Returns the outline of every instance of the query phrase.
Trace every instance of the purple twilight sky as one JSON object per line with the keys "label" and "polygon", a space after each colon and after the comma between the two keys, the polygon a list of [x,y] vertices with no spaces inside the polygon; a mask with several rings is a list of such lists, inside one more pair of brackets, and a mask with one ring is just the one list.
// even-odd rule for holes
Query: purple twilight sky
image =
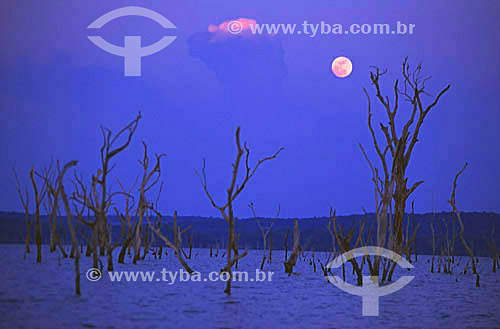
{"label": "purple twilight sky", "polygon": [[[161,210],[167,212],[177,209],[181,215],[219,215],[210,205],[193,170],[201,167],[203,157],[207,162],[209,188],[221,201],[224,197],[235,152],[233,135],[237,125],[241,126],[242,139],[248,141],[254,161],[284,146],[285,150],[277,159],[264,164],[237,203],[237,217],[250,217],[248,202],[253,201],[260,216],[272,216],[279,202],[283,217],[325,216],[331,204],[341,214],[361,213],[362,207],[373,212],[373,192],[369,169],[356,144],[362,143],[375,161],[367,125],[367,107],[362,87],[374,96],[368,73],[372,64],[389,70],[383,78],[383,91],[390,96],[395,77],[400,77],[402,59],[408,55],[412,65],[423,63],[424,73],[433,77],[426,85],[432,96],[449,83],[452,87],[427,118],[408,171],[410,182],[426,181],[413,196],[417,211],[446,210],[452,181],[457,170],[467,161],[471,164],[461,179],[457,199],[460,208],[469,211],[500,211],[499,130],[500,114],[498,46],[500,1],[421,1],[273,1],[265,0],[243,1],[5,1],[0,4],[2,25],[0,63],[1,80],[0,105],[2,114],[0,141],[4,156],[0,164],[0,209],[21,211],[12,170],[14,166],[26,184],[30,167],[43,168],[54,158],[63,161],[79,159],[78,171],[88,177],[98,166],[98,150],[101,140],[99,124],[117,130],[142,110],[143,117],[132,145],[117,159],[112,181],[116,188],[116,176],[128,187],[140,173],[141,140],[147,142],[151,151],[168,155],[163,161],[164,192],[161,199]],[[103,14],[116,8],[133,5],[151,9],[168,18],[178,29],[166,31],[178,38],[162,51],[142,59],[142,77],[124,77],[124,59],[101,50],[88,40],[88,25]],[[277,35],[273,37],[254,37],[207,41],[207,25],[224,23],[241,17],[253,19],[260,23],[315,23],[344,24],[403,23],[416,25],[413,35]],[[108,23],[97,33],[110,43],[122,46],[125,35],[139,35],[147,46],[166,34],[160,25],[144,17],[122,17]],[[353,62],[353,73],[345,79],[336,78],[330,70],[331,61],[338,56],[348,56]],[[383,120],[383,108],[376,103],[374,121]],[[401,102],[401,114],[409,112],[408,103]]]}

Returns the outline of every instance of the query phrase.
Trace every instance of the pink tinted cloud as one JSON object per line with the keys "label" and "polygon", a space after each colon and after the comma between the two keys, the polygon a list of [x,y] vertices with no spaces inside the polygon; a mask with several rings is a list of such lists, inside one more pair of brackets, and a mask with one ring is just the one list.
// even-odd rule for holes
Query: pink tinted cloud
{"label": "pink tinted cloud", "polygon": [[256,35],[252,33],[252,27],[256,25],[256,20],[247,18],[239,18],[237,19],[225,21],[219,24],[220,25],[210,24],[207,31],[213,33],[213,39],[219,40],[238,36],[249,38],[251,37],[255,37]]}

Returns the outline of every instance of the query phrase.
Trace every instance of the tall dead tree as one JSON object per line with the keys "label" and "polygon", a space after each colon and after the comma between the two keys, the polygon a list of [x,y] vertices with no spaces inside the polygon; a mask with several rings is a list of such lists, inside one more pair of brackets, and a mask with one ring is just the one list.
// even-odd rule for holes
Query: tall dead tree
{"label": "tall dead tree", "polygon": [[[134,199],[132,193],[132,191],[135,187],[137,183],[137,179],[128,191],[122,185],[119,180],[118,183],[121,187],[122,193],[125,197],[124,211],[120,212],[115,206],[115,212],[120,221],[122,229],[122,244],[120,252],[119,251],[118,262],[120,264],[124,264],[124,258],[128,249],[130,256],[130,247],[136,231],[137,227],[137,211],[134,207]],[[132,221],[132,217],[135,219]]]}
{"label": "tall dead tree", "polygon": [[[420,131],[426,117],[437,104],[442,96],[449,90],[450,85],[448,85],[438,93],[428,105],[424,105],[423,96],[428,94],[425,89],[425,82],[431,77],[423,77],[421,64],[411,71],[408,58],[404,58],[402,68],[403,86],[399,87],[399,80],[395,81],[393,88],[394,99],[392,103],[388,96],[382,95],[380,79],[387,71],[374,67],[370,74],[370,79],[375,91],[375,97],[385,110],[387,123],[380,123],[380,129],[383,136],[381,143],[378,139],[372,124],[371,100],[367,90],[363,89],[368,101],[368,126],[377,155],[383,168],[383,178],[379,178],[379,171],[368,161],[371,169],[376,192],[377,226],[377,246],[384,247],[386,239],[380,235],[388,228],[387,217],[388,210],[393,215],[389,223],[394,222],[389,233],[390,244],[394,243],[394,249],[400,251],[403,241],[403,221],[405,213],[407,199],[423,181],[418,181],[409,186],[406,174],[414,148],[419,139]],[[404,120],[401,129],[397,124],[403,120],[398,116],[400,105],[400,96],[410,103],[410,117]],[[367,160],[366,153],[362,150]]]}
{"label": "tall dead tree", "polygon": [[[55,174],[51,163],[48,167],[43,169],[40,173],[36,173],[37,176],[44,180],[47,188],[47,202],[46,211],[49,216],[50,233],[49,240],[49,251],[54,252],[59,245],[59,249],[64,257],[66,257],[66,253],[62,247],[62,243],[60,239],[60,234],[57,233],[58,219],[59,214],[60,216],[59,201],[59,189],[56,187],[58,183],[57,181],[58,177],[55,177],[60,173],[56,172]],[[74,255],[74,249],[72,249],[70,253],[72,258]],[[60,167],[55,169],[60,171]],[[57,167],[59,164],[57,161]]]}
{"label": "tall dead tree", "polygon": [[[56,165],[56,176],[54,181],[51,170],[45,170],[42,174],[37,173],[37,176],[44,180],[44,182],[48,195],[52,196],[52,199],[47,210],[47,213],[52,214],[58,214],[58,201],[61,197],[67,218],[67,225],[70,232],[72,249],[71,247],[71,257],[74,258],[75,270],[75,291],[76,295],[81,295],[80,286],[80,270],[79,265],[80,255],[80,251],[78,247],[79,242],[73,222],[73,216],[68,198],[64,188],[64,176],[69,169],[77,165],[77,161],[73,160],[66,163],[61,170],[58,161]],[[55,236],[53,242],[59,246],[63,255],[66,256],[59,236]]]}
{"label": "tall dead tree", "polygon": [[149,169],[149,158],[147,150],[147,145],[143,142],[144,153],[142,161],[138,161],[141,165],[143,172],[142,178],[140,182],[139,188],[138,217],[133,246],[134,246],[134,254],[133,263],[135,264],[140,258],[140,251],[141,247],[143,223],[146,212],[151,206],[146,198],[146,193],[152,189],[159,181],[161,174],[161,169],[160,162],[161,158],[165,156],[164,154],[155,155],[155,163],[152,169]]}
{"label": "tall dead tree", "polygon": [[[148,200],[147,194],[158,184],[161,177],[161,160],[166,154],[155,154],[155,164],[150,169],[150,157],[149,159],[147,144],[143,142],[143,147],[144,151],[142,160],[139,161],[142,168],[143,172],[139,187],[139,198],[137,212],[137,220],[134,225],[132,238],[133,242],[134,252],[133,263],[136,263],[140,258],[140,252],[142,241],[142,228],[146,223],[146,233],[149,230],[166,243],[168,247],[173,249],[180,263],[186,270],[190,274],[194,272],[184,260],[182,248],[182,234],[191,228],[189,227],[184,230],[179,229],[176,224],[177,216],[177,211],[174,212],[174,241],[173,243],[161,233],[159,224],[163,216],[158,209],[159,198],[163,186],[161,183],[155,203]],[[144,256],[145,256],[149,247],[149,243],[145,237]],[[150,218],[152,216],[148,213],[152,213],[156,218],[153,224]],[[123,254],[125,253],[123,248],[122,250]]]}
{"label": "tall dead tree", "polygon": [[76,165],[78,161],[70,161],[64,166],[61,171],[58,167],[57,190],[55,194],[57,197],[61,197],[65,211],[67,219],[67,223],[71,238],[72,245],[71,254],[74,258],[75,274],[75,295],[81,295],[80,284],[80,269],[79,265],[80,257],[80,251],[78,247],[79,242],[76,233],[73,223],[73,219],[71,210],[67,195],[64,189],[63,180],[65,174],[68,169]]}
{"label": "tall dead tree", "polygon": [[[226,201],[222,204],[217,204],[208,189],[207,182],[205,161],[204,160],[201,174],[196,172],[199,178],[204,191],[210,202],[213,207],[218,210],[229,226],[228,232],[227,255],[227,265],[220,271],[229,273],[225,293],[229,295],[231,292],[232,266],[249,252],[247,248],[244,253],[239,254],[236,246],[235,235],[235,219],[233,206],[233,202],[243,190],[248,182],[253,176],[262,163],[276,158],[283,148],[280,148],[277,152],[270,156],[259,160],[253,168],[249,165],[250,150],[245,142],[242,148],[240,140],[240,127],[237,127],[235,137],[237,151],[236,158],[233,164],[232,176],[230,184],[227,190],[227,194]],[[245,155],[244,163],[245,169],[244,176],[240,184],[237,184],[238,176],[239,171],[243,155]],[[234,257],[232,254],[234,251]]]}
{"label": "tall dead tree", "polygon": [[477,274],[476,263],[472,249],[468,244],[463,236],[465,228],[464,227],[460,212],[456,205],[456,187],[457,181],[460,175],[461,175],[468,165],[468,163],[465,163],[464,167],[457,173],[454,179],[453,184],[451,196],[448,202],[451,206],[458,220],[459,226],[460,226],[459,237],[464,247],[468,253],[471,259],[471,263],[472,269],[473,274]]}
{"label": "tall dead tree", "polygon": [[112,252],[113,248],[117,246],[110,241],[111,235],[109,231],[108,218],[108,212],[112,204],[112,199],[115,194],[109,190],[108,183],[108,176],[113,167],[111,161],[128,147],[135,133],[142,115],[139,113],[136,118],[115,134],[109,128],[101,127],[101,131],[103,139],[102,145],[100,149],[100,167],[95,174],[91,178],[90,192],[87,195],[85,185],[81,179],[76,179],[75,190],[72,198],[84,205],[93,212],[94,218],[93,222],[84,221],[91,229],[91,250],[94,255],[94,266],[97,262],[98,247],[100,250],[100,255],[104,257],[104,250],[107,250],[108,260],[107,270],[112,272],[113,268]]}

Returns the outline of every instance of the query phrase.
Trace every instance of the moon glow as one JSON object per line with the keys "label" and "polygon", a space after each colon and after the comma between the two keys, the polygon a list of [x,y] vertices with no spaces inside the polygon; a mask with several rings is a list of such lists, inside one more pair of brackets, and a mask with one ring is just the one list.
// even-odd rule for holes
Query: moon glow
{"label": "moon glow", "polygon": [[338,77],[340,78],[344,78],[350,75],[352,71],[352,63],[349,58],[342,56],[341,56],[334,59],[331,65],[331,69],[334,74]]}

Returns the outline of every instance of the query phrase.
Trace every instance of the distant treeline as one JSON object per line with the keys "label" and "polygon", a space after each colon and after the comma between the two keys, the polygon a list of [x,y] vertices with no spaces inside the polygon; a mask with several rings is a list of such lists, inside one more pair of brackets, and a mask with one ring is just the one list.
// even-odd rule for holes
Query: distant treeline
{"label": "distant treeline", "polygon": [[[198,248],[220,247],[225,248],[227,233],[227,224],[223,219],[211,217],[180,216],[177,223],[182,227],[192,226],[183,238],[183,243],[186,247],[188,238],[192,233],[193,247]],[[462,216],[464,221],[465,231],[464,236],[472,244],[475,254],[483,256],[489,256],[490,250],[486,242],[485,236],[491,236],[493,225],[500,226],[500,214],[481,212],[463,212]],[[415,214],[415,224],[420,225],[416,237],[418,254],[432,254],[432,238],[430,226],[430,222],[433,215],[436,231],[436,239],[445,234],[447,229],[451,232],[451,225],[454,214],[449,212],[443,212],[434,214]],[[301,235],[301,247],[307,250],[326,251],[332,248],[331,237],[327,229],[328,217],[298,218]],[[24,243],[26,234],[26,223],[23,213],[0,212],[0,243]],[[262,236],[255,219],[246,218],[236,220],[236,229],[239,240],[238,244],[240,248],[262,249]],[[293,218],[260,218],[261,226],[268,226],[274,223],[272,229],[272,249],[284,249],[284,242],[287,231],[293,232]],[[358,232],[359,225],[364,220],[364,215],[350,215],[346,216],[337,216],[337,226],[343,226],[344,231],[352,227]],[[58,217],[58,224],[63,242],[70,245],[70,238],[66,226],[66,217]],[[118,218],[110,215],[109,219],[113,225],[113,241],[121,241],[121,228]],[[173,237],[173,218],[166,216],[162,222],[162,232],[169,237]],[[49,220],[47,216],[41,216],[41,222],[43,243],[47,245],[49,237]],[[86,242],[88,230],[82,230],[82,225],[77,225],[77,232],[81,241]],[[376,230],[374,214],[367,214],[367,227]],[[456,248],[456,255],[466,255],[457,237]],[[495,231],[495,241],[500,245],[500,228]],[[287,241],[291,249],[291,238]]]}

